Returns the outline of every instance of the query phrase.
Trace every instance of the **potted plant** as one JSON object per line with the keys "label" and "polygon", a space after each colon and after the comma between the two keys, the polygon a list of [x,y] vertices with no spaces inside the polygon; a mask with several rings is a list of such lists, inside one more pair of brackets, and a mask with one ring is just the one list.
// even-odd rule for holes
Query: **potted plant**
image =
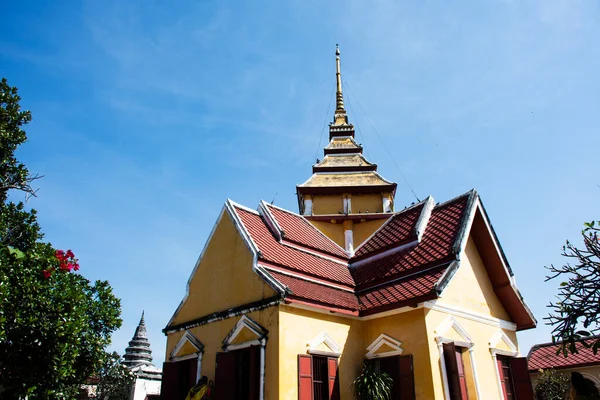
{"label": "potted plant", "polygon": [[390,399],[393,382],[392,378],[386,373],[382,371],[378,371],[372,366],[367,363],[364,363],[362,371],[357,378],[353,381],[352,388],[355,396],[356,396],[361,400],[388,400]]}

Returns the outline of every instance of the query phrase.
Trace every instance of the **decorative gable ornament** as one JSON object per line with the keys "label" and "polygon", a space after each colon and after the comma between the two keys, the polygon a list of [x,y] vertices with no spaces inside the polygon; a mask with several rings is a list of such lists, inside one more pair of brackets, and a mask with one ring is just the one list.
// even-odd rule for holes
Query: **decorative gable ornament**
{"label": "decorative gable ornament", "polygon": [[[222,348],[227,351],[250,347],[251,346],[259,346],[264,347],[267,339],[268,331],[250,318],[245,315],[244,314],[228,334],[223,341]],[[253,339],[248,339],[240,334],[247,329]],[[238,337],[243,337],[246,339],[241,342],[237,341]]]}
{"label": "decorative gable ornament", "polygon": [[[401,342],[385,334],[381,334],[378,338],[367,347],[367,351],[366,358],[370,359],[400,355],[403,353],[403,349],[400,346],[403,344]],[[383,352],[378,351],[383,348],[381,347],[391,349]]]}
{"label": "decorative gable ornament", "polygon": [[[171,352],[169,357],[171,361],[179,361],[199,357],[203,353],[204,349],[204,345],[192,334],[187,330],[176,345]],[[195,351],[185,354],[179,355],[182,350],[187,346],[191,346]]]}
{"label": "decorative gable ornament", "polygon": [[[449,316],[445,321],[441,323],[435,331],[437,335],[435,339],[439,346],[444,343],[455,343],[456,346],[463,347],[470,349],[474,344],[472,338],[453,316]],[[458,336],[451,335],[454,331]]]}
{"label": "decorative gable ornament", "polygon": [[517,347],[507,335],[504,331],[498,330],[491,338],[489,343],[491,355],[501,355],[513,357],[517,357],[519,353]]}
{"label": "decorative gable ornament", "polygon": [[[310,354],[321,354],[331,356],[341,356],[341,348],[326,332],[322,332],[310,341],[307,344],[307,352]],[[323,349],[322,345],[324,345],[331,351],[323,350]]]}

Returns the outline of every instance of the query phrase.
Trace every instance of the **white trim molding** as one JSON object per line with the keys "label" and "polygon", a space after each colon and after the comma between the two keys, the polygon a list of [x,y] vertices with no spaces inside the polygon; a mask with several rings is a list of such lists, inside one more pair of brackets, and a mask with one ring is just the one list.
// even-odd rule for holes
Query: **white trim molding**
{"label": "white trim molding", "polygon": [[[222,348],[226,351],[233,351],[246,348],[253,346],[260,346],[260,373],[259,396],[259,400],[265,400],[265,376],[266,370],[265,357],[267,337],[268,331],[255,321],[245,315],[244,314],[224,339]],[[246,328],[256,335],[257,339],[250,340],[245,342],[234,344],[233,343],[237,337],[244,328]]]}
{"label": "white trim molding", "polygon": [[[454,343],[456,346],[468,349],[474,384],[476,390],[477,398],[482,399],[478,379],[477,371],[474,354],[474,348],[475,344],[468,333],[453,316],[448,316],[435,330],[436,335],[435,339],[437,343],[440,360],[441,371],[445,397],[448,400],[450,400],[449,385],[445,360],[443,352],[443,343]],[[448,331],[453,328],[460,336],[460,340],[452,339],[447,337]]]}
{"label": "white trim molding", "polygon": [[503,320],[483,314],[453,306],[447,305],[434,300],[435,301],[428,301],[424,303],[424,307],[430,309],[466,319],[492,326],[498,327],[505,330],[512,331],[516,331],[517,327],[516,324],[510,321]]}
{"label": "white trim molding", "polygon": [[[492,355],[497,354],[512,357],[517,357],[519,354],[518,348],[506,334],[506,333],[499,329],[492,337],[489,342],[490,351]],[[509,349],[509,351],[502,349],[498,348],[499,342],[504,342]]]}
{"label": "white trim molding", "polygon": [[[400,355],[403,353],[403,349],[401,348],[402,342],[399,341],[385,334],[380,334],[367,348],[367,352],[365,357],[368,359],[372,359],[393,356]],[[391,351],[381,352],[383,353],[376,353],[383,345],[386,345],[392,349]]]}
{"label": "white trim molding", "polygon": [[[202,375],[201,375],[203,352],[204,354],[204,346],[191,332],[187,331],[184,334],[170,353],[169,362],[175,362],[182,361],[190,359],[197,358],[197,362],[196,381],[198,381]],[[177,354],[182,348],[188,341],[197,351],[193,353],[182,356],[177,356]]]}
{"label": "white trim molding", "polygon": [[[312,354],[324,354],[336,356],[340,357],[341,353],[341,347],[336,343],[334,339],[325,332],[322,332],[314,338],[307,343],[307,353]],[[332,352],[325,352],[317,348],[322,344],[325,344]]]}

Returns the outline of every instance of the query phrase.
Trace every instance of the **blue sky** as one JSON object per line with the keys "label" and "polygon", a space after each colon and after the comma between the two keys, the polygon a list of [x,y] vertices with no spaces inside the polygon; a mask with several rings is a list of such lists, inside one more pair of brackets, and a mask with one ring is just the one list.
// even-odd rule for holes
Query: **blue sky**
{"label": "blue sky", "polygon": [[0,72],[19,88],[23,106],[34,113],[28,129],[29,141],[18,154],[34,173],[46,175],[39,183],[39,197],[29,203],[38,210],[46,238],[59,248],[73,248],[88,279],[108,279],[122,300],[124,325],[113,337],[113,349],[123,353],[144,308],[156,363],[164,360],[165,338],[161,332],[184,294],[185,284],[226,197],[255,208],[260,198],[296,211],[295,185],[304,181],[325,140],[320,142],[334,85],[334,47],[340,42],[347,109],[368,155],[385,177],[398,182],[397,209],[415,201],[401,176],[400,169],[421,199],[430,194],[441,202],[475,187],[479,191],[525,297],[539,321],[539,328],[519,333],[523,353],[534,343],[548,341],[550,329],[542,321],[559,282],[544,283],[544,265],[562,263],[561,248],[567,238],[577,241],[583,222],[598,218],[599,186],[598,170],[600,83],[600,3],[574,0],[461,2],[340,1],[234,2],[199,1],[109,0],[73,2],[9,2],[4,5],[0,36]]}

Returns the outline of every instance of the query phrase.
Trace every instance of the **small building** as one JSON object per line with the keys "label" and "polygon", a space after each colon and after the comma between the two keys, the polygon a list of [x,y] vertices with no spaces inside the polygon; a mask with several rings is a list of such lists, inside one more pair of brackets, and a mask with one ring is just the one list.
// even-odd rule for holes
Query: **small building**
{"label": "small building", "polygon": [[323,159],[317,161],[308,180],[297,186],[298,213],[262,201],[255,210],[228,200],[220,211],[213,229],[191,273],[183,299],[163,331],[167,338],[161,397],[165,400],[182,400],[200,376],[205,375],[214,383],[214,397],[223,400],[243,399],[264,400],[354,399],[351,386],[366,361],[393,376],[393,399],[499,400],[503,399],[532,400],[533,394],[525,357],[520,357],[516,331],[534,328],[537,324],[516,285],[513,273],[479,195],[474,189],[447,201],[436,202],[432,196],[401,208],[394,202],[397,185],[379,174],[377,165],[366,159],[344,106],[339,52],[336,48],[336,106]]}
{"label": "small building", "polygon": [[[563,353],[557,354],[558,350],[559,344],[551,342],[535,345],[531,348],[527,357],[528,361],[528,367],[534,387],[540,370],[552,369],[569,377],[572,372],[579,372],[586,378],[592,381],[600,391],[600,351],[595,355],[592,349],[584,346],[582,342],[587,339],[583,339],[576,343],[577,354],[569,354],[566,358]],[[595,336],[588,339],[597,340],[599,336]]]}
{"label": "small building", "polygon": [[135,377],[134,383],[131,390],[130,400],[145,400],[154,395],[160,395],[162,374],[162,370],[156,367],[152,363],[152,350],[147,335],[146,327],[143,312],[138,326],[131,341],[130,341],[123,357],[123,364],[129,368]]}

